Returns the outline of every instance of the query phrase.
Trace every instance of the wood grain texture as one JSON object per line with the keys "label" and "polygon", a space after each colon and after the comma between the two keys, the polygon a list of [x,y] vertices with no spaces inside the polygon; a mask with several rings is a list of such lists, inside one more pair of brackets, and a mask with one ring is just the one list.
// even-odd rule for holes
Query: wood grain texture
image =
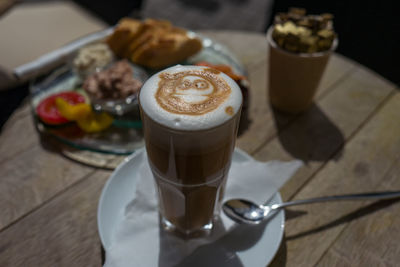
{"label": "wood grain texture", "polygon": [[5,124],[0,134],[0,164],[4,161],[11,158],[38,143],[39,137],[36,131],[32,117],[29,103],[24,100],[24,104],[13,113]]}
{"label": "wood grain texture", "polygon": [[[284,199],[300,199],[324,195],[400,188],[400,168],[400,112],[400,93],[395,90],[394,86],[367,69],[338,55],[331,58],[316,97],[316,105],[306,113],[296,116],[287,116],[270,109],[266,97],[267,69],[266,41],[263,35],[244,33],[207,31],[203,33],[225,44],[242,60],[248,70],[251,84],[249,115],[250,124],[238,139],[238,146],[263,161],[301,159],[306,163],[281,190]],[[32,122],[28,105],[23,105],[6,124],[0,138],[0,266],[101,266],[100,245],[96,223],[96,209],[101,190],[110,172],[82,165],[61,156],[57,148],[46,140],[40,140]],[[396,242],[400,238],[399,217],[399,202],[390,201],[376,203],[356,202],[321,204],[291,208],[287,215],[285,239],[271,266],[396,266],[399,261],[400,252]]]}
{"label": "wood grain texture", "polygon": [[126,156],[124,155],[117,155],[94,152],[86,150],[81,150],[72,148],[67,146],[62,146],[61,153],[68,158],[79,163],[94,167],[99,168],[110,170],[114,170],[116,168],[125,160]]}
{"label": "wood grain texture", "polygon": [[87,267],[94,266],[101,266],[101,245],[97,231],[97,222],[96,217],[97,205],[101,190],[110,173],[103,171],[98,171],[75,185],[68,190],[59,195],[54,199],[20,221],[0,233],[0,266],[39,266],[43,267],[64,266],[83,266]]}
{"label": "wood grain texture", "polygon": [[0,221],[0,230],[25,214],[30,212],[49,200],[53,197],[89,174],[94,172],[93,168],[84,166],[73,162],[59,155],[60,154],[43,149],[40,144],[35,144],[34,146],[18,155],[11,160],[4,162],[0,165],[0,208],[1,212]]}
{"label": "wood grain texture", "polygon": [[279,113],[275,121],[277,129],[282,128],[278,137],[274,139],[255,154],[256,159],[263,161],[278,159],[279,160],[291,160],[295,158],[303,160],[306,164],[285,184],[281,190],[284,199],[289,199],[320,169],[324,167],[325,162],[332,160],[336,161],[341,158],[342,152],[337,153],[345,143],[363,124],[369,120],[371,115],[381,106],[394,91],[394,86],[369,71],[359,68],[340,83],[336,85],[335,89],[328,93],[310,110],[302,115],[291,125],[287,126],[279,121]]}
{"label": "wood grain texture", "polygon": [[220,32],[214,31],[200,31],[198,32],[210,38],[215,41],[224,45],[246,66],[257,65],[261,62],[265,62],[266,58],[267,45],[267,41],[266,36],[260,34],[239,32],[229,31]]}
{"label": "wood grain texture", "polygon": [[[252,154],[255,152],[269,140],[273,138],[277,133],[275,124],[273,114],[269,105],[267,93],[268,75],[268,55],[267,42],[265,36],[248,33],[237,33],[233,32],[219,33],[208,31],[203,31],[201,33],[225,45],[237,55],[248,71],[250,84],[249,97],[250,105],[248,113],[241,114],[247,123],[247,127],[241,127],[237,145],[248,153]],[[323,98],[326,93],[335,88],[335,84],[339,82],[352,72],[355,67],[354,63],[344,57],[335,54],[329,61],[325,74],[322,79],[316,98],[317,99]],[[278,116],[282,126],[294,120],[297,116]]]}
{"label": "wood grain texture", "polygon": [[[320,266],[398,266],[399,262],[400,248],[397,243],[400,237],[400,204],[398,200],[388,200],[371,204],[359,210],[357,215],[364,216],[359,219],[349,222],[347,227],[341,233],[335,241],[335,242],[316,264]],[[398,158],[394,163],[389,171],[384,178],[376,188],[376,190],[392,190],[400,188],[400,162]]]}
{"label": "wood grain texture", "polygon": [[[393,171],[392,166],[400,157],[400,124],[393,122],[400,121],[400,113],[396,111],[400,103],[400,94],[396,94],[345,145],[342,152],[342,156],[336,161],[330,161],[294,198],[299,199],[334,194],[339,194],[370,191],[375,191],[380,188],[387,174]],[[357,222],[368,216],[377,216],[372,207],[369,212],[365,207],[367,202],[355,202],[325,203],[299,207],[295,209],[308,213],[293,220],[288,220],[286,226],[287,266],[314,266],[325,252],[338,238],[351,221]],[[359,239],[368,238],[366,234],[361,234]],[[391,236],[396,241],[400,236]],[[356,247],[356,242],[351,244]],[[384,227],[384,220],[381,227]],[[395,231],[391,234],[399,233]],[[384,209],[385,205],[380,208]]]}
{"label": "wood grain texture", "polygon": [[339,54],[333,54],[330,58],[327,65],[323,76],[322,76],[320,84],[315,97],[317,99],[321,99],[323,96],[325,94],[331,90],[333,90],[335,86],[343,80],[354,71],[356,70],[356,64],[349,59],[344,57]]}

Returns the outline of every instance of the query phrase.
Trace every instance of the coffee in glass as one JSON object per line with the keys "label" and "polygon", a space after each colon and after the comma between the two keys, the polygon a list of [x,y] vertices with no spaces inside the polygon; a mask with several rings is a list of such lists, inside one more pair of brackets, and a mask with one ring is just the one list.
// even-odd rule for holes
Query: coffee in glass
{"label": "coffee in glass", "polygon": [[234,149],[242,102],[242,95],[239,87],[231,78],[219,71],[207,67],[178,65],[162,71],[152,76],[143,86],[140,93],[139,99],[148,159],[156,184],[159,203],[159,209],[163,226],[167,229],[186,234],[208,231],[212,228],[213,218],[219,211],[219,207],[230,166],[232,154]]}

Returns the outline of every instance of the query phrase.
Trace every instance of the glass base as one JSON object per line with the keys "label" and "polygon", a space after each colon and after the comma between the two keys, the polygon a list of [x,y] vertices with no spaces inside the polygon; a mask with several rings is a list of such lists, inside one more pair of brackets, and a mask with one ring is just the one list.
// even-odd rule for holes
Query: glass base
{"label": "glass base", "polygon": [[199,238],[208,236],[211,234],[213,227],[213,223],[212,221],[198,229],[194,230],[184,230],[177,227],[169,221],[161,216],[161,225],[164,230],[168,232],[176,235],[183,238]]}

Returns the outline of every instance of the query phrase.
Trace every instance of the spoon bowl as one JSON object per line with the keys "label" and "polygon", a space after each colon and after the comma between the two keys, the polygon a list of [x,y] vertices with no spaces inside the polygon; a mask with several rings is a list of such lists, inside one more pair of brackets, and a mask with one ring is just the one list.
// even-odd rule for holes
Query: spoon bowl
{"label": "spoon bowl", "polygon": [[248,200],[242,199],[231,199],[224,203],[223,208],[224,213],[230,218],[239,223],[254,224],[254,225],[258,224],[267,219],[271,217],[276,213],[276,208],[275,210],[270,206],[259,205],[252,202]]}

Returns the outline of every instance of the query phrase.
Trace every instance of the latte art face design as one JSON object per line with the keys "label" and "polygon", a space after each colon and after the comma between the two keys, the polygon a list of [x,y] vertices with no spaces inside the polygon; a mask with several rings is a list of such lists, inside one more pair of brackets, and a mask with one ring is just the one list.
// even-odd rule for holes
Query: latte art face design
{"label": "latte art face design", "polygon": [[242,94],[240,88],[236,82],[222,72],[203,66],[176,65],[161,71],[153,75],[145,82],[140,91],[139,98],[139,103],[142,113],[150,117],[156,122],[172,129],[188,131],[204,130],[216,127],[235,117],[240,111],[242,100]]}
{"label": "latte art face design", "polygon": [[194,70],[190,70],[174,73],[162,73],[159,75],[160,79],[155,96],[157,102],[163,109],[171,113],[189,115],[202,115],[210,112],[216,109],[228,98],[231,93],[231,87],[219,75],[219,71],[207,68],[208,69]]}

